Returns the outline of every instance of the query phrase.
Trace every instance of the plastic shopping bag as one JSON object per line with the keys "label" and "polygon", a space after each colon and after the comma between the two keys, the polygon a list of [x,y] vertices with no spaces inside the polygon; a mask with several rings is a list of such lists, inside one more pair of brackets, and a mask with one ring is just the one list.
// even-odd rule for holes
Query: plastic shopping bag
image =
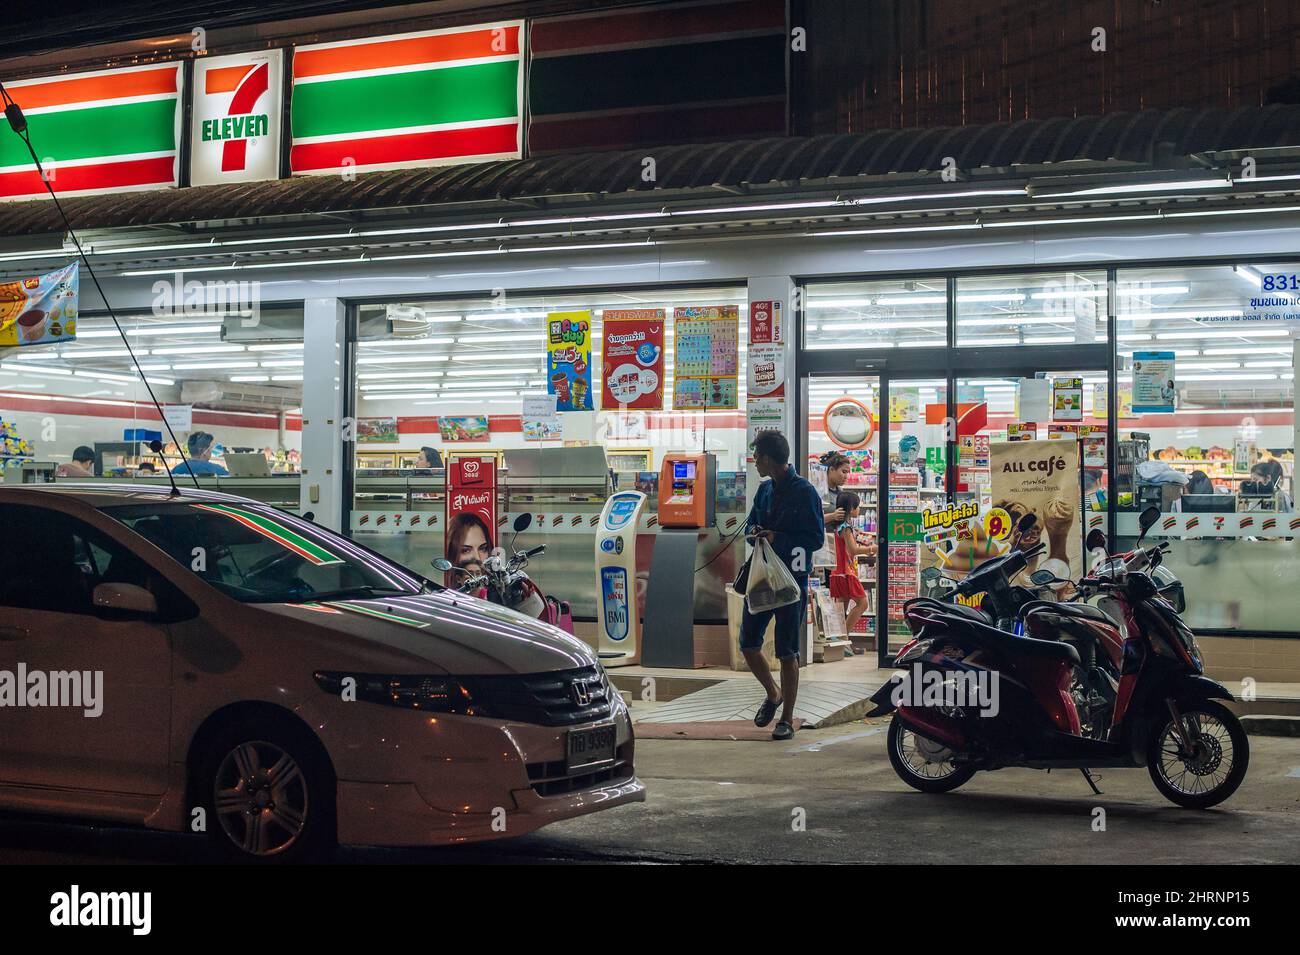
{"label": "plastic shopping bag", "polygon": [[779,559],[766,539],[758,539],[750,563],[749,580],[745,595],[746,604],[752,614],[774,609],[797,602],[802,597],[799,585],[783,562]]}

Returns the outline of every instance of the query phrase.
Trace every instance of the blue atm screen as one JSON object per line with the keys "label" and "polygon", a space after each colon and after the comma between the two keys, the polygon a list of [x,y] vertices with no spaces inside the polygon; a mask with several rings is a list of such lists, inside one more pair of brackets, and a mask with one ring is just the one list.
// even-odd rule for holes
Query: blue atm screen
{"label": "blue atm screen", "polygon": [[696,462],[692,461],[674,462],[673,467],[673,477],[677,480],[693,480],[696,476]]}

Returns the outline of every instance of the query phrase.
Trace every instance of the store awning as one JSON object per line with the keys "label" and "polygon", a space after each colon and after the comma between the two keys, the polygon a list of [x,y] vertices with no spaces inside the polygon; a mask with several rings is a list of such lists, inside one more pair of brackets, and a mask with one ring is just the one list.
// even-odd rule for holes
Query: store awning
{"label": "store awning", "polygon": [[[268,219],[324,215],[360,218],[432,213],[434,208],[463,203],[480,212],[485,205],[514,210],[602,199],[664,202],[739,194],[770,195],[817,187],[862,191],[937,174],[948,156],[965,175],[998,170],[1056,175],[1124,169],[1188,169],[1209,154],[1300,148],[1300,105],[1279,105],[1235,110],[1173,110],[930,129],[884,130],[864,134],[767,139],[621,151],[562,154],[470,165],[360,174],[351,182],[335,176],[314,176],[266,182],[69,198],[62,203],[77,229],[100,229],[163,225],[251,225]],[[52,202],[38,200],[0,205],[0,237],[60,233],[63,227]],[[647,155],[654,159],[654,181],[643,179]]]}

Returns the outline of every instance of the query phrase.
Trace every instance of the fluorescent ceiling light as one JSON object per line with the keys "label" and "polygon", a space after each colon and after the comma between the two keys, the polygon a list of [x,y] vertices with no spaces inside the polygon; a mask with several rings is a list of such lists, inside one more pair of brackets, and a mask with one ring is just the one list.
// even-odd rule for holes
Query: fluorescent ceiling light
{"label": "fluorescent ceiling light", "polygon": [[204,345],[172,346],[151,349],[148,354],[156,356],[165,355],[188,355],[222,353],[226,354],[246,352],[244,346],[240,345],[215,343]]}
{"label": "fluorescent ceiling light", "polygon": [[176,325],[158,326],[142,325],[125,328],[126,335],[139,336],[181,335],[218,334],[222,329],[222,325],[204,324],[192,324],[188,325]]}
{"label": "fluorescent ceiling light", "polygon": [[257,361],[233,361],[196,362],[184,363],[173,363],[172,367],[173,371],[236,368],[258,368]]}
{"label": "fluorescent ceiling light", "polygon": [[67,377],[73,374],[72,370],[52,367],[46,368],[36,369],[19,365],[15,365],[5,362],[0,364],[0,369],[18,372],[29,375],[33,375]]}
{"label": "fluorescent ceiling light", "polygon": [[[470,322],[501,320],[507,320],[546,319],[548,311],[521,311],[509,312],[472,313],[465,316],[465,321]],[[580,309],[582,306],[574,306],[573,309]]]}
{"label": "fluorescent ceiling light", "polygon": [[372,356],[360,357],[356,360],[358,365],[421,363],[448,360],[448,356],[442,355],[387,355],[385,356]]}
{"label": "fluorescent ceiling light", "polygon": [[247,345],[248,350],[253,351],[302,351],[304,347],[303,343],[297,343],[271,344],[251,344]]}
{"label": "fluorescent ceiling light", "polygon": [[271,379],[274,382],[300,382],[304,379],[302,375],[273,375]]}
{"label": "fluorescent ceiling light", "polygon": [[354,257],[314,260],[300,260],[293,258],[280,261],[239,264],[235,263],[219,266],[202,266],[198,267],[188,266],[183,269],[172,268],[144,270],[129,270],[118,274],[125,277],[159,275],[172,275],[180,271],[187,274],[265,269],[271,269],[359,263],[367,260],[364,256],[359,255]]}
{"label": "fluorescent ceiling light", "polygon": [[540,360],[540,356],[534,352],[514,351],[516,352],[489,352],[456,354],[451,356],[451,360],[457,362],[502,361],[527,361],[531,359]]}
{"label": "fluorescent ceiling light", "polygon": [[404,381],[406,382],[364,384],[359,386],[363,392],[378,391],[399,391],[404,389],[421,388],[437,389],[440,383],[435,381]]}
{"label": "fluorescent ceiling light", "polygon": [[1232,182],[1226,179],[1201,179],[1176,182],[1133,183],[1120,185],[1110,185],[1057,192],[1034,192],[1034,198],[1043,198],[1097,195],[1126,194],[1148,192],[1163,192],[1210,189],[1231,188]]}
{"label": "fluorescent ceiling light", "polygon": [[508,368],[477,370],[470,370],[454,369],[447,372],[449,376],[467,377],[476,376],[503,376],[536,375],[540,371],[535,367],[517,367]]}
{"label": "fluorescent ceiling light", "polygon": [[455,343],[455,337],[435,337],[433,338],[405,339],[394,339],[372,340],[358,342],[358,347],[363,348],[394,347],[408,348],[418,346],[445,345]]}
{"label": "fluorescent ceiling light", "polygon": [[882,296],[876,299],[876,305],[912,305],[935,304],[946,304],[947,300],[946,295],[942,294],[935,295],[917,294],[904,294],[902,295],[890,295]]}
{"label": "fluorescent ceiling light", "polygon": [[286,368],[301,367],[304,363],[304,359],[279,359],[275,360],[263,360],[259,363],[262,368],[273,368],[282,367]]}
{"label": "fluorescent ceiling light", "polygon": [[1176,332],[1158,333],[1155,337],[1162,340],[1181,340],[1194,341],[1198,339],[1217,338],[1244,338],[1290,336],[1290,329],[1239,329],[1230,331],[1214,330],[1209,331],[1187,330]]}
{"label": "fluorescent ceiling light", "polygon": [[380,379],[384,380],[397,379],[417,379],[436,376],[441,376],[444,372],[428,370],[415,372],[363,372],[356,375],[357,380]]}
{"label": "fluorescent ceiling light", "polygon": [[941,225],[884,227],[842,230],[826,230],[805,233],[805,236],[820,237],[830,237],[923,232],[978,230],[982,227],[979,223],[958,223]]}
{"label": "fluorescent ceiling light", "polygon": [[270,376],[266,375],[230,375],[229,380],[233,382],[242,382],[246,383],[259,382],[266,382],[270,380]]}

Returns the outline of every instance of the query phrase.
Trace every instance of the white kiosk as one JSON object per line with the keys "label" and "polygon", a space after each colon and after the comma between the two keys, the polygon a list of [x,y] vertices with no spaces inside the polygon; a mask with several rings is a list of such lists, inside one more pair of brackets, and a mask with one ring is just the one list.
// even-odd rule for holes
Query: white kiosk
{"label": "white kiosk", "polygon": [[640,624],[636,600],[636,537],[646,496],[637,490],[617,491],[607,499],[599,520],[595,551],[600,606],[597,655],[606,667],[628,665],[636,662],[640,649]]}

